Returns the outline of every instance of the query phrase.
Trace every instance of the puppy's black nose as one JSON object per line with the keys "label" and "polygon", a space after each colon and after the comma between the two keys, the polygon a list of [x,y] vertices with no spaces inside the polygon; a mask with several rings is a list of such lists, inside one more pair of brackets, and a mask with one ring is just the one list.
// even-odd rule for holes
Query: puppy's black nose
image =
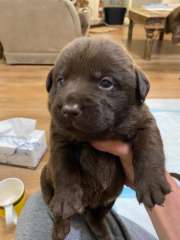
{"label": "puppy's black nose", "polygon": [[77,104],[65,104],[62,109],[62,114],[63,112],[64,117],[76,117],[80,115],[81,114],[81,110],[79,105]]}

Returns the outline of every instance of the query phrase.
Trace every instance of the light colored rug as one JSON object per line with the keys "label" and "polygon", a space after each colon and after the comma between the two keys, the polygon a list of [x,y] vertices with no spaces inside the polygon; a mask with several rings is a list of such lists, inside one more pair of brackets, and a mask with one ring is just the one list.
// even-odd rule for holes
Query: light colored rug
{"label": "light colored rug", "polygon": [[[151,111],[155,117],[161,133],[164,145],[164,148],[166,156],[166,164],[167,170],[175,172],[180,173],[180,99],[148,99],[146,102],[150,108]],[[126,187],[125,187],[122,194],[117,200],[113,208],[120,214],[130,219],[143,227],[152,234],[157,237],[156,233],[153,227],[146,211],[143,205],[139,205],[136,199],[134,191]]]}
{"label": "light colored rug", "polygon": [[164,145],[164,148],[166,156],[166,165],[168,170],[170,171],[174,171],[180,173],[180,120],[180,98],[179,100],[175,99],[160,99],[158,100],[154,99],[150,99],[152,100],[147,100],[147,104],[148,104],[157,121],[158,126],[159,126],[163,141]]}

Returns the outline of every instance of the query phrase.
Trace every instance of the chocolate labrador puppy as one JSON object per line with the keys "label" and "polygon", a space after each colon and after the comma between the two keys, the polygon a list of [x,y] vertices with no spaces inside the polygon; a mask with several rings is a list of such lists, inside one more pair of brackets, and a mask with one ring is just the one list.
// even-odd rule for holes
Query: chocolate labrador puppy
{"label": "chocolate labrador puppy", "polygon": [[166,27],[166,32],[168,33],[172,33],[172,39],[173,43],[178,44],[180,43],[180,7],[178,7],[172,11],[167,18]]}
{"label": "chocolate labrador puppy", "polygon": [[49,94],[49,109],[51,116],[50,139],[50,158],[48,163],[42,171],[41,182],[43,197],[52,210],[54,218],[53,240],[63,240],[70,230],[70,218],[77,213],[83,213],[90,227],[98,239],[107,240],[111,239],[103,220],[106,214],[111,208],[114,202],[121,191],[124,184],[125,176],[119,158],[108,153],[98,151],[91,146],[90,142],[94,140],[115,139],[129,143],[132,147],[134,158],[133,162],[135,175],[135,187],[138,201],[144,203],[148,208],[152,208],[155,204],[162,205],[165,195],[171,191],[165,177],[164,154],[162,140],[154,118],[144,103],[145,98],[149,90],[149,83],[146,77],[134,63],[125,50],[115,43],[105,39],[97,39],[83,37],[76,40],[63,49],[55,65],[48,75],[47,82],[47,90]]}

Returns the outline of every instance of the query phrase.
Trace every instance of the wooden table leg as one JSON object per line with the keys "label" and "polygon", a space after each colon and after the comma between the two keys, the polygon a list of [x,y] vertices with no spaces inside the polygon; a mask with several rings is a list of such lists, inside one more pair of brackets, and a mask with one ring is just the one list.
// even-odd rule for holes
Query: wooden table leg
{"label": "wooden table leg", "polygon": [[156,48],[157,53],[160,53],[161,51],[163,41],[164,37],[164,30],[159,30],[159,35],[157,45],[157,50]]}
{"label": "wooden table leg", "polygon": [[133,31],[134,23],[132,19],[130,19],[129,27],[128,32],[128,48],[130,46],[132,41],[132,37]]}
{"label": "wooden table leg", "polygon": [[3,56],[3,48],[1,42],[0,45],[0,60]]}
{"label": "wooden table leg", "polygon": [[146,40],[144,52],[144,58],[148,60],[149,60],[151,59],[152,49],[154,37],[155,30],[153,29],[146,29]]}
{"label": "wooden table leg", "polygon": [[161,41],[161,43],[164,39],[164,30],[163,30],[159,32],[159,41]]}

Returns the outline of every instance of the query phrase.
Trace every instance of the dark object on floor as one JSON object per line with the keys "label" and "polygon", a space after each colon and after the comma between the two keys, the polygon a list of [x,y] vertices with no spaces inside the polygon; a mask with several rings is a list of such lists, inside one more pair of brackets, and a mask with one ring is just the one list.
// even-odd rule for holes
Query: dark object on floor
{"label": "dark object on floor", "polygon": [[124,174],[119,158],[111,154],[94,149],[90,144],[93,140],[119,139],[132,145],[134,158],[135,186],[138,200],[150,208],[157,204],[161,205],[164,201],[165,194],[169,193],[170,189],[165,177],[163,145],[159,131],[154,118],[144,103],[147,94],[149,90],[149,83],[143,72],[137,67],[124,49],[115,43],[103,38],[80,38],[67,46],[61,53],[54,67],[50,72],[47,79],[47,89],[49,93],[49,108],[51,116],[50,143],[51,150],[49,162],[42,171],[41,180],[42,191],[45,200],[52,210],[55,220],[53,234],[53,240],[63,240],[70,230],[70,221],[72,216],[77,213],[83,213],[91,229],[96,235],[97,239],[112,240],[111,236],[104,222],[106,216],[123,187],[125,179]]}
{"label": "dark object on floor", "polygon": [[110,25],[122,25],[124,23],[124,19],[126,12],[126,8],[122,7],[106,7],[104,8],[105,18],[105,22]]}
{"label": "dark object on floor", "polygon": [[0,43],[0,59],[3,58],[3,48],[1,42]]}
{"label": "dark object on floor", "polygon": [[172,42],[176,44],[179,44],[180,42],[180,6],[178,7],[171,12],[167,18],[166,27],[166,33],[172,33]]}

